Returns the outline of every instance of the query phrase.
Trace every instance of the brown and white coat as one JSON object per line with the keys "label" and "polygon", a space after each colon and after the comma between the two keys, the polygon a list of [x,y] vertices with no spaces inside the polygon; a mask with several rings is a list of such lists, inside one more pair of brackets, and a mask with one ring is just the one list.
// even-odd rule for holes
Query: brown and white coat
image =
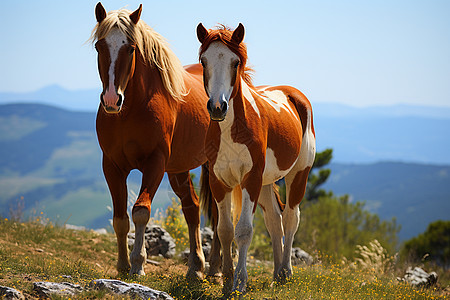
{"label": "brown and white coat", "polygon": [[[299,224],[299,205],[305,193],[307,179],[315,157],[315,137],[311,104],[301,92],[291,86],[265,86],[257,88],[253,86],[246,67],[247,53],[243,41],[244,29],[241,23],[235,31],[222,28],[207,31],[201,23],[197,28],[197,36],[202,44],[199,55],[203,68],[205,90],[209,97],[207,106],[211,119],[206,139],[206,152],[210,165],[210,179],[212,192],[218,204],[219,212],[218,234],[222,245],[223,257],[224,291],[244,291],[247,279],[246,264],[247,251],[251,241],[253,232],[252,226],[253,214],[257,204],[263,208],[265,223],[272,239],[274,258],[274,278],[282,282],[291,275],[291,251],[293,240]],[[273,182],[285,177],[287,199],[284,211],[279,203],[273,188]],[[239,253],[238,262],[234,276],[230,249],[233,238],[235,238]],[[232,202],[237,206],[239,220],[234,228],[230,215]]]}

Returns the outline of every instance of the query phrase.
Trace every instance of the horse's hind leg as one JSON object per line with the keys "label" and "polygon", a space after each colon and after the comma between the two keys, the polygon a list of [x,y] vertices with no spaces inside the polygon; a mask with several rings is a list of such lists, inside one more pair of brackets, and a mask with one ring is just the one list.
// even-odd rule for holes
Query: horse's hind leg
{"label": "horse's hind leg", "polygon": [[295,234],[298,228],[300,217],[299,205],[305,193],[305,190],[310,167],[307,167],[300,171],[292,171],[285,177],[286,185],[286,193],[287,197],[285,209],[282,214],[282,219],[285,238],[282,262],[276,279],[280,282],[283,283],[292,275],[291,252]]}
{"label": "horse's hind leg", "polygon": [[208,259],[210,267],[207,276],[214,277],[220,275],[221,271],[222,264],[222,260],[220,252],[221,247],[220,240],[219,241],[217,226],[218,228],[218,210],[216,202],[213,198],[212,200],[211,206],[212,214],[211,221],[214,233],[212,242],[211,243],[211,247],[210,254]]}
{"label": "horse's hind leg", "polygon": [[217,204],[218,210],[218,220],[217,231],[221,246],[222,247],[223,263],[222,270],[223,268],[223,290],[224,294],[230,293],[232,288],[233,282],[234,268],[231,253],[231,246],[234,236],[234,229],[231,217],[231,192],[227,192],[222,200]]}
{"label": "horse's hind leg", "polygon": [[265,224],[271,238],[273,250],[274,262],[274,279],[276,278],[281,264],[282,259],[283,243],[282,245],[283,235],[283,231],[281,213],[282,213],[274,192],[272,183],[262,187],[258,202],[263,210]]}
{"label": "horse's hind leg", "polygon": [[221,247],[217,231],[218,219],[218,211],[217,204],[212,194],[210,183],[209,164],[205,162],[202,166],[200,181],[201,190],[200,188],[200,198],[201,208],[205,216],[210,220],[212,228],[214,232],[213,238],[211,243],[211,247],[209,257],[205,257],[209,264],[209,269],[207,275],[210,279],[214,279],[221,274],[222,260],[220,252]]}
{"label": "horse's hind leg", "polygon": [[128,247],[127,236],[130,228],[129,219],[127,212],[127,191],[126,178],[128,174],[126,174],[116,167],[116,165],[109,160],[105,155],[103,158],[103,171],[111,194],[113,205],[113,227],[117,238],[118,254],[117,270],[121,273],[127,273],[130,269],[130,263],[128,255]]}
{"label": "horse's hind leg", "polygon": [[171,186],[174,191],[181,200],[183,213],[187,223],[189,231],[190,252],[188,260],[188,268],[187,277],[194,279],[202,279],[203,275],[202,274],[205,264],[205,259],[202,248],[200,230],[200,217],[199,200],[195,192],[193,184],[188,171],[183,173],[173,174],[168,174]]}

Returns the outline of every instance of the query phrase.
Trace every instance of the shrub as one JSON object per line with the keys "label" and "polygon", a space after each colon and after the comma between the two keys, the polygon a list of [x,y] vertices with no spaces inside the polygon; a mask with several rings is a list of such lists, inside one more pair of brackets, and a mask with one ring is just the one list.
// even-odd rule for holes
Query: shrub
{"label": "shrub", "polygon": [[310,252],[319,251],[324,254],[337,258],[344,256],[348,258],[354,258],[354,250],[357,245],[366,245],[371,241],[376,239],[386,248],[388,253],[393,253],[397,244],[397,234],[401,227],[396,224],[395,218],[390,221],[381,221],[377,215],[369,212],[364,209],[364,203],[359,202],[355,203],[350,203],[348,195],[341,197],[322,197],[316,202],[309,202],[303,205],[301,215],[301,222],[295,238],[294,245],[300,246],[303,249]]}
{"label": "shrub", "polygon": [[418,260],[428,255],[427,259],[446,269],[450,269],[450,221],[445,221],[439,220],[429,224],[427,230],[423,233],[405,242],[401,251],[401,256],[404,258],[410,258],[414,260]]}

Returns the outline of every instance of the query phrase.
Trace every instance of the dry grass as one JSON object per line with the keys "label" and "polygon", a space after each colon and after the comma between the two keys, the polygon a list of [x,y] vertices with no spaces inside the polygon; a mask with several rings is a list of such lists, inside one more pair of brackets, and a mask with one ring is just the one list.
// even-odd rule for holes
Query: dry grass
{"label": "dry grass", "polygon": [[388,257],[387,250],[383,248],[379,241],[375,239],[369,243],[369,246],[361,245],[357,245],[356,253],[358,257],[355,260],[350,266],[356,269],[364,270],[365,272],[369,273],[374,277],[381,275],[387,274],[389,272],[393,273],[393,268],[394,262],[396,257]]}
{"label": "dry grass", "polygon": [[[32,283],[36,281],[51,281],[58,282],[65,281],[85,285],[95,278],[117,278],[127,282],[137,283],[167,292],[176,299],[218,299],[222,297],[221,286],[218,282],[187,282],[184,276],[188,268],[178,260],[165,260],[158,258],[153,258],[161,261],[160,265],[146,265],[145,270],[148,275],[141,277],[118,277],[114,268],[116,255],[114,234],[98,235],[92,232],[84,232],[68,230],[48,224],[42,225],[41,220],[25,223],[18,223],[3,219],[0,222],[0,285],[15,288],[23,292],[31,299],[38,297],[32,290]],[[384,268],[386,257],[377,249],[378,245],[374,244],[366,248],[361,248],[362,253],[377,253],[377,257],[367,254],[353,268],[348,265],[319,264],[303,268],[295,267],[293,276],[286,285],[280,286],[272,282],[272,268],[264,264],[250,264],[249,271],[248,291],[242,299],[445,299],[450,295],[443,289],[415,289],[404,283],[398,283],[393,274],[373,275],[372,268]],[[114,297],[102,292],[92,291],[77,295],[75,299],[114,299]],[[362,265],[372,266],[367,269]]]}

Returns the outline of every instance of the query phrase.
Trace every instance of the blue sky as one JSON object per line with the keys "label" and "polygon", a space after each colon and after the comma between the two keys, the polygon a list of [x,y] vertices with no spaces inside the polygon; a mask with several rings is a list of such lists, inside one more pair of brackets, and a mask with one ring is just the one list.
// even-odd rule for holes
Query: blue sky
{"label": "blue sky", "polygon": [[[241,21],[246,29],[245,41],[248,45],[250,63],[256,71],[255,84],[290,84],[302,90],[312,102],[335,102],[358,106],[387,105],[403,103],[439,106],[450,106],[450,1],[264,1],[111,1],[101,1],[108,11],[125,7],[134,10],[143,2],[142,19],[168,40],[184,65],[197,62],[198,43],[195,33],[196,25],[202,21],[207,29],[221,22],[234,28]],[[47,0],[33,1],[2,1],[2,17],[0,21],[0,65],[2,69],[0,80],[0,92],[30,92],[54,84],[73,90],[100,88],[96,64],[96,53],[87,41],[95,24],[94,7],[98,1],[55,1]]]}

